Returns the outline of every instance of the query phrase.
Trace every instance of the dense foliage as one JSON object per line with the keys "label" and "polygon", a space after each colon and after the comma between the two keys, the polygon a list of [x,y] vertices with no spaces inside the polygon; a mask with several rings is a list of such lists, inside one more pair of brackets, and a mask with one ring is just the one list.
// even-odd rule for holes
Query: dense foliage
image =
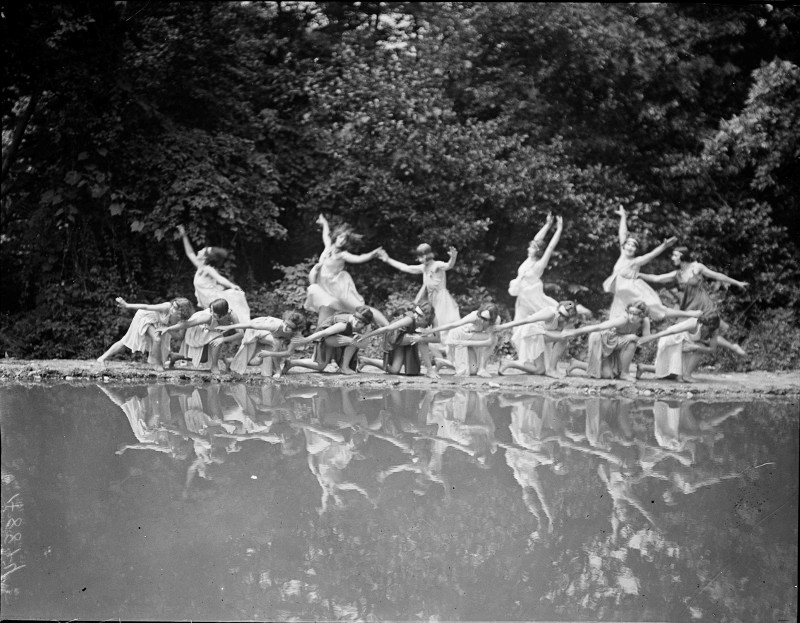
{"label": "dense foliage", "polygon": [[[82,2],[64,3],[3,2],[3,151],[0,253],[3,261],[1,346],[11,356],[97,356],[129,323],[112,305],[116,294],[138,302],[159,302],[175,295],[191,296],[193,267],[184,256],[174,229],[183,222],[196,245],[220,245],[232,251],[223,270],[246,290],[255,314],[278,313],[287,304],[301,303],[307,268],[322,248],[316,217],[322,211],[334,222],[348,222],[364,235],[357,252],[381,246],[404,262],[418,242],[429,241],[442,258],[450,244],[461,251],[448,285],[466,307],[488,297],[510,306],[506,287],[548,211],[565,216],[565,232],[545,278],[557,296],[571,296],[600,313],[611,302],[600,286],[617,257],[615,206],[624,203],[646,248],[674,234],[712,268],[752,284],[722,301],[729,321],[742,336],[767,318],[778,319],[798,342],[798,189],[799,121],[798,12],[796,6],[646,4],[334,2]],[[391,310],[416,291],[420,283],[377,262],[351,270],[357,284],[371,304]],[[764,357],[758,364],[781,368],[798,365],[796,348]],[[657,273],[671,268],[663,258],[650,267]]]}

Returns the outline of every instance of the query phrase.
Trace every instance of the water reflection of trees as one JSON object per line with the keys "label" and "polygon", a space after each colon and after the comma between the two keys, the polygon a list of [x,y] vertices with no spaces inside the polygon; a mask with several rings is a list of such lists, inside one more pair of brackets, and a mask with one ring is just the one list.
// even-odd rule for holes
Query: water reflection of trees
{"label": "water reflection of trees", "polygon": [[[735,511],[740,521],[720,526],[713,509],[720,500],[747,499],[762,471],[773,463],[764,444],[730,443],[726,431],[739,426],[742,408],[730,405],[600,398],[577,399],[522,395],[491,396],[466,390],[373,392],[352,388],[293,388],[280,385],[171,389],[130,403],[116,396],[138,441],[119,450],[154,449],[185,465],[185,496],[236,497],[236,487],[196,490],[196,478],[233,482],[235,467],[225,461],[231,454],[263,447],[271,457],[258,477],[281,491],[317,491],[317,502],[286,501],[282,511],[298,520],[290,525],[263,517],[258,521],[258,535],[230,555],[233,572],[225,587],[245,600],[269,600],[268,617],[373,619],[442,618],[579,618],[583,617],[688,618],[728,609],[720,618],[731,618],[744,597],[754,613],[778,595],[744,590],[755,568],[766,574],[772,564],[791,564],[791,555],[758,541],[757,500]],[[747,566],[715,576],[726,567],[725,549],[749,543]]]}

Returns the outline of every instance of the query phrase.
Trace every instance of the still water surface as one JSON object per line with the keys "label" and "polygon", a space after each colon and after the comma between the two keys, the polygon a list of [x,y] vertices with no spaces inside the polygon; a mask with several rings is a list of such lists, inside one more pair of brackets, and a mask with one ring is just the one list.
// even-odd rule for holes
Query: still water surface
{"label": "still water surface", "polygon": [[0,388],[2,435],[2,618],[201,620],[705,620],[726,621],[797,620],[798,404],[780,403],[716,403],[484,394],[472,391],[431,391],[269,386],[60,386]]}

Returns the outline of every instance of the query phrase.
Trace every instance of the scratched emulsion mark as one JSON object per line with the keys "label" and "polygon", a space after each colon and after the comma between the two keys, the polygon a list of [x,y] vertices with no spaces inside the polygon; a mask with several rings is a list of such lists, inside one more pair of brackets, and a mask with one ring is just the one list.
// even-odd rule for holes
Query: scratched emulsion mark
{"label": "scratched emulsion mark", "polygon": [[14,475],[3,468],[2,473],[2,484],[0,521],[2,525],[0,547],[0,567],[2,571],[0,587],[3,603],[8,604],[19,595],[20,590],[16,583],[14,574],[24,568],[23,538],[24,508],[20,485]]}

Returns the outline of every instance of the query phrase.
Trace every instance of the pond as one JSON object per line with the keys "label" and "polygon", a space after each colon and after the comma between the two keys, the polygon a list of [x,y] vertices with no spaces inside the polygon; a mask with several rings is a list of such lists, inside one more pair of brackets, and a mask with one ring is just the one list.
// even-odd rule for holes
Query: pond
{"label": "pond", "polygon": [[798,404],[770,402],[732,403],[546,396],[450,390],[432,391],[276,385],[137,386],[0,386],[2,434],[2,618],[180,620],[509,620],[726,621],[797,620]]}

